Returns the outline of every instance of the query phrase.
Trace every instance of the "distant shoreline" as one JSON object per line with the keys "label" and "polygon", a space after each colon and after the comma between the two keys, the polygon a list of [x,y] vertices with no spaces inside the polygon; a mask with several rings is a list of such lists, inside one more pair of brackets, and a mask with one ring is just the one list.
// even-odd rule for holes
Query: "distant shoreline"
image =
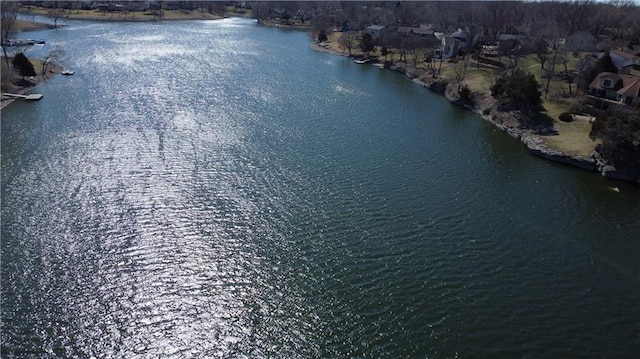
{"label": "distant shoreline", "polygon": [[[93,21],[116,22],[155,22],[168,21],[191,20],[217,20],[225,18],[225,16],[217,15],[202,11],[188,10],[163,10],[162,16],[151,13],[147,11],[115,12],[100,12],[96,10],[64,10],[58,19],[61,23],[67,20],[82,20]],[[47,9],[41,8],[20,9],[20,13],[24,16],[37,16],[50,17]]]}

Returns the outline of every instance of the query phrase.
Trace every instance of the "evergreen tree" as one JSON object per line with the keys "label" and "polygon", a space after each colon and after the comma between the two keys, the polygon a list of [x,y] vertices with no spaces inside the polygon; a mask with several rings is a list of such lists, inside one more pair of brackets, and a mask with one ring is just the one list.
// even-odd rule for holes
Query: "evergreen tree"
{"label": "evergreen tree", "polygon": [[24,54],[25,53],[20,52],[14,56],[13,63],[13,67],[17,69],[22,77],[29,76],[36,76],[35,70],[33,66],[29,60]]}
{"label": "evergreen tree", "polygon": [[367,55],[374,50],[374,40],[371,34],[365,32],[362,36],[360,46],[361,50]]}
{"label": "evergreen tree", "polygon": [[599,73],[603,72],[607,72],[616,73],[619,71],[615,65],[612,60],[609,52],[608,51],[604,53],[604,54],[596,63],[595,68],[596,74],[595,72],[596,77]]}
{"label": "evergreen tree", "polygon": [[328,40],[328,38],[326,30],[323,28],[321,28],[318,33],[317,38],[317,42],[324,42]]}
{"label": "evergreen tree", "polygon": [[593,123],[591,131],[589,135],[591,139],[601,139],[602,143],[596,147],[596,151],[610,164],[614,165],[618,171],[619,170],[631,173],[636,177],[640,174],[640,116],[635,108],[630,108],[623,107],[601,112]]}
{"label": "evergreen tree", "polygon": [[585,71],[583,76],[585,88],[588,89],[589,84],[601,73],[604,72],[617,73],[618,69],[613,62],[608,51],[598,60],[594,65]]}
{"label": "evergreen tree", "polygon": [[533,74],[520,71],[515,71],[513,74],[504,76],[497,79],[495,84],[491,88],[491,95],[500,101],[500,105],[503,109],[510,110],[518,110],[524,112],[530,112],[539,109],[542,103],[541,94],[538,84]]}

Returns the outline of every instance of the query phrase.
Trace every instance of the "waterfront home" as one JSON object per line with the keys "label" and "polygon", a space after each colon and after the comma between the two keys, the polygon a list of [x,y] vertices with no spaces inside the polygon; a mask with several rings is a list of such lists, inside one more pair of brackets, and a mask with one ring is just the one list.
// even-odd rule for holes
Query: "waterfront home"
{"label": "waterfront home", "polygon": [[431,25],[423,24],[422,24],[418,27],[402,27],[404,26],[398,27],[397,32],[404,35],[416,35],[422,37],[427,37],[434,36],[435,31],[433,29]]}
{"label": "waterfront home", "polygon": [[523,35],[515,34],[508,34],[500,34],[497,39],[498,47],[498,51],[501,53],[508,53],[515,50],[520,49],[531,50],[533,47],[533,42],[531,38],[527,36]]}
{"label": "waterfront home", "polygon": [[466,32],[461,29],[459,29],[448,36],[442,33],[434,33],[434,35],[441,43],[439,48],[435,50],[435,55],[437,58],[448,59],[462,54],[467,47],[467,38],[468,36]]}
{"label": "waterfront home", "polygon": [[364,30],[364,32],[369,34],[371,35],[373,39],[378,39],[384,32],[386,28],[385,26],[379,25],[369,25],[371,26],[367,26]]}
{"label": "waterfront home", "polygon": [[633,54],[622,51],[617,50],[613,50],[609,52],[612,61],[617,68],[620,73],[630,74],[632,68],[640,68],[640,57]]}
{"label": "waterfront home", "polygon": [[586,103],[598,109],[606,109],[613,105],[636,106],[640,106],[640,76],[631,75],[606,72],[602,72],[595,78],[589,86],[589,95]]}
{"label": "waterfront home", "polygon": [[592,52],[597,50],[598,38],[588,31],[577,31],[565,38],[565,50],[572,52]]}
{"label": "waterfront home", "polygon": [[149,10],[149,3],[146,1],[128,1],[130,2],[126,2],[126,7],[127,11],[145,11]]}

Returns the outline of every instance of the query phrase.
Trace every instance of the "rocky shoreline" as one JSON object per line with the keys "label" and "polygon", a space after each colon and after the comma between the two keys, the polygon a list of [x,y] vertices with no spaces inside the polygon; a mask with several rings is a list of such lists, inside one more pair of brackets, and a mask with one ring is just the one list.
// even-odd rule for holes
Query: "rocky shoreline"
{"label": "rocky shoreline", "polygon": [[[632,182],[640,185],[640,176],[618,170],[609,164],[594,151],[590,156],[580,156],[559,151],[547,146],[539,134],[532,130],[520,127],[517,117],[512,114],[497,110],[495,101],[486,94],[475,93],[475,102],[471,103],[461,100],[445,79],[429,77],[420,77],[420,73],[415,72],[399,66],[391,65],[388,69],[405,75],[415,82],[432,91],[442,94],[451,103],[476,113],[511,136],[521,141],[533,155],[552,161],[573,166],[585,170],[598,173],[607,178]],[[329,52],[336,55],[349,57],[347,55],[337,52],[333,49],[319,46],[314,43],[311,48],[320,51]]]}
{"label": "rocky shoreline", "polygon": [[640,185],[640,176],[636,174],[620,170],[611,165],[595,151],[589,156],[582,156],[561,152],[546,145],[540,135],[528,129],[524,129],[519,126],[517,118],[512,114],[500,111],[496,109],[494,101],[486,99],[486,94],[480,102],[480,107],[460,100],[448,86],[449,85],[440,80],[435,79],[429,83],[422,80],[418,80],[419,83],[433,91],[441,93],[448,99],[450,103],[463,107],[468,110],[476,113],[486,120],[513,137],[520,140],[532,154],[548,160],[569,165],[593,172],[597,172],[607,178],[632,182]]}

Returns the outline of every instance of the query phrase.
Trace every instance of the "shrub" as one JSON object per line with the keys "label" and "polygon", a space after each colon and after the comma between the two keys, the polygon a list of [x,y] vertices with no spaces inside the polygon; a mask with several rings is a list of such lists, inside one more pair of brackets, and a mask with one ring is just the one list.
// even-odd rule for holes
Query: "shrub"
{"label": "shrub", "polygon": [[464,101],[469,102],[472,100],[471,91],[467,85],[466,84],[462,86],[459,92],[460,99],[461,99]]}
{"label": "shrub", "polygon": [[20,75],[24,77],[27,76],[36,76],[35,70],[33,66],[26,56],[22,52],[15,54],[13,61],[13,67],[17,69]]}
{"label": "shrub", "polygon": [[328,40],[328,36],[326,30],[323,28],[321,28],[318,33],[317,36],[317,42],[324,42]]}
{"label": "shrub", "polygon": [[570,113],[566,112],[563,112],[559,117],[560,120],[564,122],[571,122],[573,121],[573,117]]}

